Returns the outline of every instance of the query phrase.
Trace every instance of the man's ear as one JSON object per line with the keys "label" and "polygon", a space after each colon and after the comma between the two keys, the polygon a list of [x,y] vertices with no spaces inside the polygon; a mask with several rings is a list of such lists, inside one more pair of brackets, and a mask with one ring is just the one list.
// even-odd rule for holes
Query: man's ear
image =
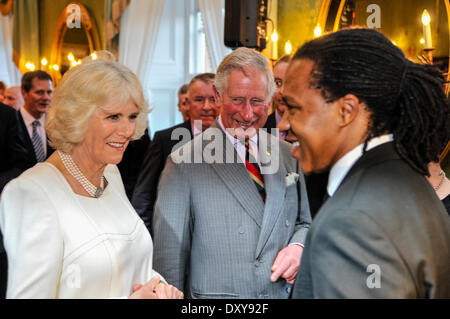
{"label": "man's ear", "polygon": [[348,94],[338,100],[339,106],[339,124],[342,126],[346,126],[352,123],[357,117],[360,112],[362,107],[360,103],[359,98],[352,94]]}
{"label": "man's ear", "polygon": [[218,105],[220,108],[222,103],[220,95],[215,85],[213,85],[214,95],[217,107]]}

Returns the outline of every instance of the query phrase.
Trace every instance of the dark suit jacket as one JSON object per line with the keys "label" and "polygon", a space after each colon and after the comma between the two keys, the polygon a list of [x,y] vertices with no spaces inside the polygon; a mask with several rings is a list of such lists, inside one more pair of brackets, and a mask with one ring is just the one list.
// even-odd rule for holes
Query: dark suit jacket
{"label": "dark suit jacket", "polygon": [[135,187],[140,170],[147,150],[150,144],[150,138],[148,134],[148,130],[146,130],[145,134],[138,140],[131,141],[128,146],[124,154],[121,162],[117,165],[120,172],[125,187],[126,193],[131,202],[133,192]]}
{"label": "dark suit jacket", "polygon": [[327,200],[320,210],[313,223],[307,237],[300,267],[293,291],[293,298],[450,298],[450,221],[443,205],[425,177],[413,170],[406,162],[402,160],[394,149],[393,143],[386,143],[366,152],[353,166],[334,195]]}
{"label": "dark suit jacket", "polygon": [[275,132],[275,130],[273,130],[273,134],[271,129],[273,128],[277,128],[276,117],[275,111],[271,114],[269,115],[267,120],[263,128],[264,128],[268,131],[267,132],[272,134],[273,135],[277,136]]}
{"label": "dark suit jacket", "polygon": [[[21,173],[26,167],[27,160],[25,147],[20,143],[20,139],[18,137],[18,123],[15,110],[7,105],[0,103],[0,187],[0,193],[1,193],[5,185],[11,180],[21,174]],[[2,235],[0,231],[0,298],[4,298],[6,294],[7,266],[7,259],[3,244]]]}
{"label": "dark suit jacket", "polygon": [[[20,111],[16,111],[18,122],[19,122],[18,127],[18,133],[21,144],[25,146],[27,154],[27,160],[26,169],[30,168],[37,164],[37,160],[32,143],[31,138],[26,127],[24,120]],[[47,139],[47,159],[55,151],[50,145],[49,141]]]}
{"label": "dark suit jacket", "polygon": [[[153,215],[153,209],[157,195],[157,189],[160,176],[166,162],[167,157],[177,148],[192,139],[192,131],[190,120],[165,130],[156,132],[144,159],[140,173],[138,177],[131,201],[133,206],[144,222],[151,233],[151,223]],[[182,137],[176,134],[172,140],[172,133],[177,129],[184,130],[187,135]]]}
{"label": "dark suit jacket", "polygon": [[0,193],[8,182],[12,179],[18,176],[21,172],[27,168],[27,159],[25,146],[21,142],[18,135],[18,123],[15,110],[7,105],[0,103],[0,150],[1,148],[0,157]]}

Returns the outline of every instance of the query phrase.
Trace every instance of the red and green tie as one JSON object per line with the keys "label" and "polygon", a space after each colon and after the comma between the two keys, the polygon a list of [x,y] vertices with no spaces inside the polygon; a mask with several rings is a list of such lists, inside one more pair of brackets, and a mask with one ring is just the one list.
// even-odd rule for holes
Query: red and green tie
{"label": "red and green tie", "polygon": [[261,198],[265,204],[266,193],[264,184],[264,180],[262,175],[258,164],[254,155],[253,151],[250,147],[248,138],[245,139],[246,156],[245,161],[246,167],[249,173],[251,178],[254,182],[261,197]]}

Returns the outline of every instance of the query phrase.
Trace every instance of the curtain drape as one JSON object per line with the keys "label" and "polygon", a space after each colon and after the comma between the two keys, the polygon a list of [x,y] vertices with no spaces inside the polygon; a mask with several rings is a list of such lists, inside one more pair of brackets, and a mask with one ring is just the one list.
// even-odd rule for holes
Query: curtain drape
{"label": "curtain drape", "polygon": [[231,52],[224,44],[224,0],[198,0],[199,7],[203,22],[206,39],[206,45],[213,69],[216,70],[225,56]]}
{"label": "curtain drape", "polygon": [[21,78],[21,74],[16,66],[13,61],[13,49],[12,45],[13,29],[13,17],[12,13],[4,16],[0,14],[0,81],[4,81],[7,86],[15,86],[20,85]]}
{"label": "curtain drape", "polygon": [[29,62],[33,63],[36,67],[40,67],[39,26],[39,2],[34,0],[14,0],[14,22],[13,45],[13,60],[22,72],[28,71],[25,68],[25,64]]}
{"label": "curtain drape", "polygon": [[105,5],[105,16],[107,17],[106,30],[106,49],[112,53],[117,57],[118,55],[118,49],[120,33],[120,22],[122,14],[124,13],[130,2],[130,0],[106,0]]}
{"label": "curtain drape", "polygon": [[147,97],[149,97],[149,92],[147,92],[151,63],[156,45],[160,23],[164,5],[164,0],[131,0],[131,2],[123,14],[121,19],[121,23],[119,43],[119,62],[125,65],[135,72],[142,84]]}

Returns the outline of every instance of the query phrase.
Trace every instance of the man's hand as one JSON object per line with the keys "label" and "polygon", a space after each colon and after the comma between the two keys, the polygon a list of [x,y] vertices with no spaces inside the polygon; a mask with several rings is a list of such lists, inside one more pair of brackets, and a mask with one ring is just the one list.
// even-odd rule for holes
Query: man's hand
{"label": "man's hand", "polygon": [[300,265],[303,248],[301,245],[293,244],[281,250],[278,254],[271,268],[272,272],[270,279],[272,282],[276,282],[280,277],[286,279],[287,283],[291,284],[295,283],[294,282]]}

